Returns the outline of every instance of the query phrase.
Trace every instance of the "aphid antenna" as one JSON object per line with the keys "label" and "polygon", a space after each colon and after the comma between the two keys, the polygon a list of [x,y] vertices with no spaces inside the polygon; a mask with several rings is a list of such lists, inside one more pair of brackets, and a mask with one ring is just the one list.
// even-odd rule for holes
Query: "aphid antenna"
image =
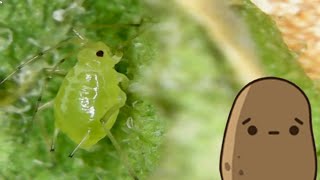
{"label": "aphid antenna", "polygon": [[[153,21],[149,19],[151,18],[141,18],[139,22],[137,23],[118,24],[101,24],[85,25],[76,26],[79,27],[96,29],[101,28],[118,28],[129,27],[140,28],[144,26],[145,24],[150,23],[156,23]],[[131,42],[144,32],[147,28],[142,28],[141,30],[132,37],[127,40],[115,49],[117,50],[115,51],[120,51],[124,48],[128,46]],[[84,43],[88,42],[87,38],[86,38],[77,31],[75,27],[71,30],[75,33],[75,35],[79,37],[79,39],[82,39]]]}
{"label": "aphid antenna", "polygon": [[131,27],[139,28],[141,25],[140,21],[139,23],[135,23],[121,24],[99,24],[83,25],[78,26],[76,27],[86,28],[90,28],[94,29],[101,28],[130,28],[128,27],[133,28]]}
{"label": "aphid antenna", "polygon": [[15,74],[21,70],[22,68],[35,61],[39,59],[46,54],[51,51],[55,49],[58,49],[64,46],[64,44],[72,40],[76,36],[71,36],[61,41],[57,44],[56,45],[49,48],[38,53],[30,58],[26,60],[22,63],[13,71],[7,76],[2,80],[0,81],[0,85],[1,85]]}
{"label": "aphid antenna", "polygon": [[116,24],[118,23],[108,24],[98,24],[82,25],[77,25],[77,27],[89,29],[91,28],[91,29],[108,28],[139,28],[143,25],[148,22],[152,23],[154,22],[149,19],[151,18],[147,19],[149,18],[141,18],[139,22],[135,23],[120,23]]}
{"label": "aphid antenna", "polygon": [[[135,39],[148,29],[148,27],[144,27],[144,28],[139,29],[139,31],[133,36],[127,40],[119,46],[118,46],[116,51],[122,51],[122,49],[126,47]],[[147,23],[148,22],[152,22],[148,20],[148,21],[144,18],[142,18],[140,22],[138,27],[140,27]]]}

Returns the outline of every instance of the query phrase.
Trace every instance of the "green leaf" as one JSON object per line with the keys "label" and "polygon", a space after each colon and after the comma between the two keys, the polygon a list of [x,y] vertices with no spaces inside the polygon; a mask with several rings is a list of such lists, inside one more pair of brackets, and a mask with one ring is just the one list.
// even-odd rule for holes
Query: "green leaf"
{"label": "green leaf", "polygon": [[[20,1],[16,0],[3,0],[0,9],[0,79],[4,78],[18,67],[22,62],[55,45],[67,38],[75,35],[74,30],[90,40],[104,42],[116,53],[121,46],[124,56],[116,68],[120,72],[126,74],[131,81],[127,92],[127,103],[121,110],[116,123],[111,131],[119,143],[123,152],[127,153],[128,162],[140,179],[220,179],[219,162],[222,139],[230,108],[237,92],[250,80],[263,76],[275,76],[285,78],[299,85],[306,93],[311,100],[315,138],[319,138],[319,95],[318,90],[311,80],[306,76],[296,59],[295,54],[289,50],[283,41],[279,31],[270,17],[263,13],[248,0],[235,0],[226,5],[224,1],[215,0],[183,1],[140,1],[136,0],[110,1],[97,0],[57,1],[48,2],[39,0]],[[45,74],[41,69],[50,67],[63,58],[67,57],[66,63],[62,65],[61,70],[66,72],[76,64],[76,57],[81,45],[75,41],[68,43],[64,46],[46,53],[38,60],[23,68],[0,87],[0,177],[6,179],[132,179],[124,163],[108,138],[105,138],[88,151],[80,149],[71,160],[68,155],[76,146],[65,134],[59,135],[54,154],[49,152],[54,126],[53,109],[49,108],[38,113],[34,122],[31,122]],[[51,79],[44,93],[43,102],[47,102],[55,97],[63,77],[58,76]],[[138,24],[142,18],[144,23],[141,27],[133,26],[121,26],[125,24]],[[207,3],[208,10],[196,10],[202,3]]]}

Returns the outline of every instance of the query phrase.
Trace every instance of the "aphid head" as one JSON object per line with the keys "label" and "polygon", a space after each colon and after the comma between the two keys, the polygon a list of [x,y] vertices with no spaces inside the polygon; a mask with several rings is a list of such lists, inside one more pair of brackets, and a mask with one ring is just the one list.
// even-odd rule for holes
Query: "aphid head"
{"label": "aphid head", "polygon": [[102,42],[88,42],[79,53],[78,56],[78,58],[79,62],[88,63],[93,62],[97,62],[103,66],[103,64],[107,64],[111,66],[114,66],[118,61],[113,59],[112,56],[112,54],[109,47],[105,44]]}

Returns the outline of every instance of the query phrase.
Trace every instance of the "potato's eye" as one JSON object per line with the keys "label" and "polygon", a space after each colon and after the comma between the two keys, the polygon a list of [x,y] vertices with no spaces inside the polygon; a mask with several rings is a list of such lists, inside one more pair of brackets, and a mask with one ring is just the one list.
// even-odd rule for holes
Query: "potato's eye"
{"label": "potato's eye", "polygon": [[296,135],[299,133],[299,128],[297,126],[293,125],[294,126],[291,126],[289,130],[290,134],[295,136]]}
{"label": "potato's eye", "polygon": [[103,57],[104,56],[104,52],[101,50],[100,50],[96,52],[96,55],[99,57]]}
{"label": "potato's eye", "polygon": [[250,126],[249,126],[247,130],[250,136],[251,135],[255,135],[258,131],[257,127],[252,125]]}

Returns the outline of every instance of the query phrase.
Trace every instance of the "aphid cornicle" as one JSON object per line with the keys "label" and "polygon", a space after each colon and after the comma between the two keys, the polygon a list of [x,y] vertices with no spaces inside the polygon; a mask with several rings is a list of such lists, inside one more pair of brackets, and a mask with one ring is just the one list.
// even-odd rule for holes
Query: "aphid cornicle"
{"label": "aphid cornicle", "polygon": [[88,42],[79,53],[77,58],[78,60],[77,64],[69,71],[62,83],[55,99],[54,100],[54,107],[55,125],[57,129],[63,132],[81,148],[88,148],[97,143],[100,139],[104,138],[107,134],[106,130],[111,129],[117,118],[119,110],[125,103],[126,99],[126,95],[119,86],[120,81],[125,86],[128,80],[125,75],[119,73],[114,69],[114,65],[118,63],[121,57],[117,56],[111,56],[110,48],[101,42],[96,42],[94,43]]}

